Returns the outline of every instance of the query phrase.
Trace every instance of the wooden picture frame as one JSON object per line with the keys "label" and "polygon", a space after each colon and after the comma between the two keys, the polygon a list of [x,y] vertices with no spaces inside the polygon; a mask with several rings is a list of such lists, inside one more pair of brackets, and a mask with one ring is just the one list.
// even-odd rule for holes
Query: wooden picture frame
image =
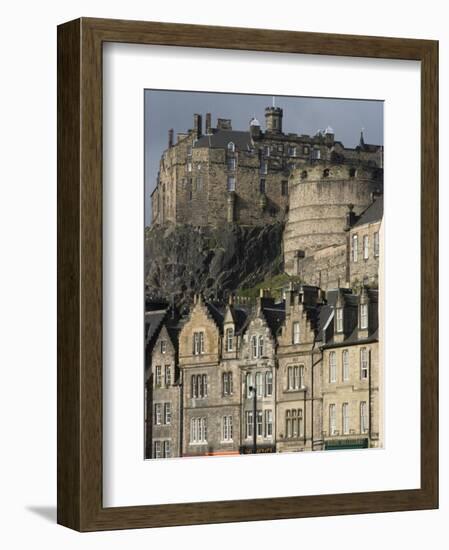
{"label": "wooden picture frame", "polygon": [[[58,26],[58,397],[58,523],[80,531],[152,527],[336,515],[430,509],[438,507],[438,73],[438,45],[436,41],[188,25],[146,22],[82,18]],[[102,502],[102,60],[102,46],[104,42],[166,45],[325,55],[414,60],[421,61],[421,416],[421,488],[417,489],[228,501],[105,508]]]}

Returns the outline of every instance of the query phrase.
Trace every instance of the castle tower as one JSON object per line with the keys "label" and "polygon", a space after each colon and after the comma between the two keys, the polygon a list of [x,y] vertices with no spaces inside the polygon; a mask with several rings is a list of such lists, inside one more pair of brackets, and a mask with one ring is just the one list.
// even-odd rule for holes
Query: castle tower
{"label": "castle tower", "polygon": [[266,128],[267,132],[279,134],[282,133],[282,125],[283,111],[281,108],[272,106],[274,107],[267,107],[265,110]]}

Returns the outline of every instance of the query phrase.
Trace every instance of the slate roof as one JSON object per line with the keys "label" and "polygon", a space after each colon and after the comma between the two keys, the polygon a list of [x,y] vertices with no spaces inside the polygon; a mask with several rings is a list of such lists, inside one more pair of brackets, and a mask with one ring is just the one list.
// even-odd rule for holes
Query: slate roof
{"label": "slate roof", "polygon": [[360,215],[359,220],[355,223],[353,227],[358,227],[366,224],[378,222],[382,220],[383,216],[383,198],[378,198]]}
{"label": "slate roof", "polygon": [[147,311],[145,314],[146,344],[150,342],[155,338],[156,338],[159,331],[167,313],[166,309],[161,310]]}
{"label": "slate roof", "polygon": [[262,311],[264,316],[273,336],[277,336],[280,328],[285,320],[285,309],[276,307],[264,307]]}
{"label": "slate roof", "polygon": [[229,142],[233,142],[237,150],[248,150],[253,147],[251,137],[249,131],[219,130],[214,133],[209,135],[204,135],[195,142],[194,147],[199,148],[203,147],[210,148],[226,148]]}

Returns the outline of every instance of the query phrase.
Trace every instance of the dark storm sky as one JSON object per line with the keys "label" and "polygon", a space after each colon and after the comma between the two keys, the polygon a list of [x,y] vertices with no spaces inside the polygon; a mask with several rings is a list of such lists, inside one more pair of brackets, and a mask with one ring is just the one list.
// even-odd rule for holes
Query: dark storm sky
{"label": "dark storm sky", "polygon": [[[232,118],[232,127],[236,130],[248,130],[250,119],[255,116],[264,130],[264,108],[272,105],[273,96],[151,90],[145,90],[145,224],[151,223],[151,205],[150,194],[154,188],[161,155],[168,145],[168,129],[173,128],[176,141],[176,133],[186,131],[193,126],[193,113],[203,114],[203,132],[206,112],[212,113],[212,126],[215,127],[217,118]],[[275,96],[275,105],[283,109],[283,132],[314,135],[318,130],[331,126],[335,133],[335,138],[348,147],[353,147],[358,144],[361,128],[364,128],[365,143],[383,144],[383,102],[362,100]]]}

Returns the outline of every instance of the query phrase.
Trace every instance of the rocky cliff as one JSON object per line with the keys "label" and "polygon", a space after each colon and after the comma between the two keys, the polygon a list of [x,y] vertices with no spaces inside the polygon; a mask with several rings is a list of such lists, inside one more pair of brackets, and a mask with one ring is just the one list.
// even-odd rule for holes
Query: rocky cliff
{"label": "rocky cliff", "polygon": [[282,245],[283,223],[274,223],[269,225],[254,227],[234,225],[196,227],[188,225],[155,226],[146,228],[145,239],[145,281],[147,298],[173,302],[179,306],[187,305],[192,300],[194,293],[202,292],[206,299],[225,299],[230,292],[253,287],[265,279],[282,272]]}

